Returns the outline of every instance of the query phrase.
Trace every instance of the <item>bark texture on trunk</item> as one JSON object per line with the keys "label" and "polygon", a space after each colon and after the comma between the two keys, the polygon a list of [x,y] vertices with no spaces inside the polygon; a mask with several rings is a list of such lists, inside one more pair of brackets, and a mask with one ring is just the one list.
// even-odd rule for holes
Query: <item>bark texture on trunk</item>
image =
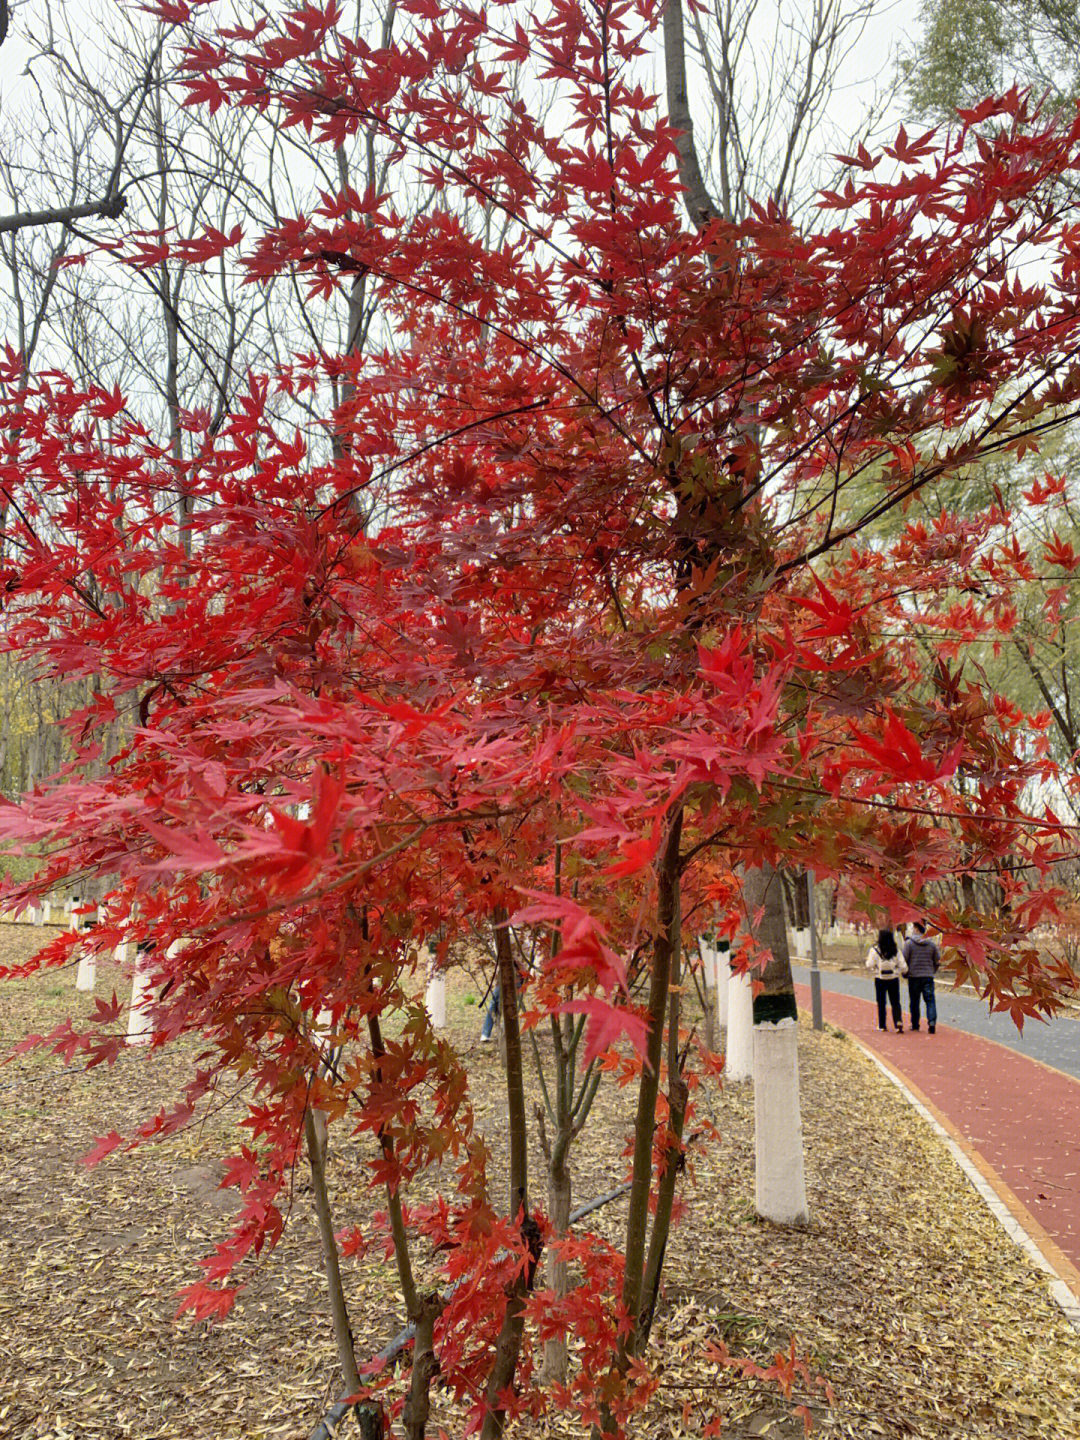
{"label": "bark texture on trunk", "polygon": [[684,200],[690,219],[699,228],[720,217],[719,212],[708,193],[698,159],[689,107],[686,72],[684,26],[681,0],[666,0],[663,21],[666,90],[669,118],[676,137],[679,177],[684,189]]}
{"label": "bark texture on trunk", "polygon": [[406,1440],[425,1440],[426,1428],[430,1414],[430,1390],[433,1379],[438,1372],[438,1365],[434,1353],[434,1327],[442,1308],[442,1301],[437,1293],[432,1293],[421,1301],[418,1313],[412,1318],[416,1327],[410,1388],[403,1410],[402,1420]]}
{"label": "bark texture on trunk", "polygon": [[788,947],[782,883],[780,873],[767,864],[746,872],[743,887],[744,901],[756,941],[769,954],[764,970],[754,975],[760,982],[760,989],[753,1002],[754,1023],[776,1022],[782,1019],[798,1019]]}
{"label": "bark texture on trunk", "polygon": [[355,1357],[354,1344],[344,1292],[326,1180],[325,1160],[327,1139],[325,1121],[310,1107],[305,1114],[304,1125],[321,1248],[327,1279],[334,1335],[345,1384],[350,1395],[362,1389]]}
{"label": "bark texture on trunk", "polygon": [[669,1087],[669,1122],[668,1143],[665,1149],[665,1169],[658,1186],[657,1202],[642,1288],[642,1302],[635,1342],[635,1352],[640,1354],[647,1344],[653,1323],[670,1229],[676,1186],[682,1167],[682,1139],[688,1099],[688,1088],[681,1075],[675,1075]]}
{"label": "bark texture on trunk", "polygon": [[[568,1231],[572,1200],[572,1182],[567,1160],[570,1138],[569,1132],[562,1136],[557,1131],[548,1168],[548,1209],[550,1222],[556,1237],[565,1236]],[[542,1384],[565,1383],[567,1374],[568,1349],[565,1335],[551,1337],[545,1341],[540,1379]],[[547,1285],[560,1300],[568,1294],[568,1263],[552,1251],[547,1258]]]}

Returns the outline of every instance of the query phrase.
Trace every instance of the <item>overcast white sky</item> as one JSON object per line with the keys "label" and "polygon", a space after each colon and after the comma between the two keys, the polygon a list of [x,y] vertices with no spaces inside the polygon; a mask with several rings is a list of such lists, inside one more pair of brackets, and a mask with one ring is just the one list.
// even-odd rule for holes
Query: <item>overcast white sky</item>
{"label": "overcast white sky", "polygon": [[[876,83],[885,90],[889,87],[893,73],[895,52],[910,40],[916,29],[919,7],[918,0],[885,0],[867,26],[861,41],[846,61],[843,85],[834,97],[833,119],[844,129],[855,127],[867,101],[869,87]],[[898,124],[905,119],[898,99],[893,105],[890,118]]]}
{"label": "overcast white sky", "polygon": [[[838,129],[847,132],[858,127],[859,120],[877,87],[888,89],[891,79],[895,49],[912,33],[918,14],[919,0],[883,0],[866,28],[861,42],[845,63],[843,81],[835,94],[830,116]],[[0,104],[17,104],[33,98],[34,88],[24,72],[31,50],[19,30],[18,13],[11,32],[0,50]],[[94,10],[104,0],[52,0],[54,16],[62,12],[67,23],[75,16],[84,25],[88,43],[92,43]],[[47,23],[38,24],[35,16],[33,28],[41,46],[47,42]],[[27,19],[40,8],[36,0],[27,0],[19,9]],[[137,15],[142,8],[139,0],[130,0],[129,8]],[[893,105],[893,115],[898,124],[903,118],[899,105]],[[772,8],[768,0],[762,0],[762,18]],[[47,11],[47,0],[41,0],[42,15]]]}

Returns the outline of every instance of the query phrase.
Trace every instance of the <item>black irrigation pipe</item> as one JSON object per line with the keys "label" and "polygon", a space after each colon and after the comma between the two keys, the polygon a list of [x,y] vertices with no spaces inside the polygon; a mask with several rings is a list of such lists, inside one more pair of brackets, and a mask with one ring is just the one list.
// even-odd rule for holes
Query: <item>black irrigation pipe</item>
{"label": "black irrigation pipe", "polygon": [[[357,1402],[342,1401],[335,1402],[310,1435],[309,1440],[332,1440],[337,1427]],[[393,1362],[408,1346],[415,1334],[415,1325],[410,1323],[373,1357],[365,1369],[375,1365],[384,1366]],[[567,1219],[571,1225],[629,1192],[631,1184],[627,1181],[572,1211]],[[375,1423],[370,1432],[371,1437],[382,1436],[381,1420],[372,1407],[368,1412]],[[445,1305],[460,1286],[466,1282],[462,1278],[441,1297]],[[362,1435],[368,1440],[368,1431],[364,1426],[362,1413]]]}

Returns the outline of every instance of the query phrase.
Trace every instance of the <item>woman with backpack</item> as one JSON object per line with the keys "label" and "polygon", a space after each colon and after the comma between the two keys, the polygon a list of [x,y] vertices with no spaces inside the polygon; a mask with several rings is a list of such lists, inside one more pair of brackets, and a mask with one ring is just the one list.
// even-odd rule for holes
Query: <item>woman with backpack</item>
{"label": "woman with backpack", "polygon": [[900,978],[907,974],[908,967],[891,928],[879,930],[877,942],[871,947],[866,962],[867,968],[873,970],[878,1014],[878,1029],[886,1031],[886,999],[888,999],[895,1029],[899,1033],[903,1032],[900,992]]}

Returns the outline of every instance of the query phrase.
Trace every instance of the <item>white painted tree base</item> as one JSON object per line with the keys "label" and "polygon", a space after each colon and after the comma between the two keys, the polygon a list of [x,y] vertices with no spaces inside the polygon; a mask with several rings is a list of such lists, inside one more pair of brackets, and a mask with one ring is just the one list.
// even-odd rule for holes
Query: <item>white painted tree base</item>
{"label": "white painted tree base", "polygon": [[432,1028],[437,1030],[446,1028],[447,1020],[447,996],[445,975],[435,973],[429,981],[425,996],[425,1004]]}
{"label": "white painted tree base", "polygon": [[724,1076],[726,1080],[740,1082],[752,1079],[754,1071],[753,1020],[753,1009],[751,980],[749,975],[732,973],[729,978],[728,989],[727,1038],[726,1042]]}
{"label": "white painted tree base", "polygon": [[774,1023],[753,1026],[755,1102],[755,1203],[758,1216],[784,1226],[808,1224],[809,1216],[805,1187],[797,1047],[798,1023],[791,1018]]}
{"label": "white painted tree base", "polygon": [[96,975],[96,956],[84,952],[80,957],[77,970],[75,986],[76,991],[91,992],[95,989]]}
{"label": "white painted tree base", "polygon": [[699,940],[699,951],[702,962],[704,984],[707,992],[716,988],[716,957],[717,953],[705,940]]}
{"label": "white painted tree base", "polygon": [[728,1025],[729,1005],[729,995],[731,972],[729,957],[729,950],[716,951],[716,968],[717,984],[716,997],[718,1026],[722,1029],[726,1029]]}
{"label": "white painted tree base", "polygon": [[141,1045],[150,1043],[152,1036],[152,1022],[147,1008],[151,1002],[153,989],[149,967],[140,956],[136,962],[128,1020],[127,1041],[128,1045]]}
{"label": "white painted tree base", "polygon": [[793,929],[791,933],[792,943],[792,951],[795,958],[806,961],[810,961],[811,955],[810,932],[808,928]]}

